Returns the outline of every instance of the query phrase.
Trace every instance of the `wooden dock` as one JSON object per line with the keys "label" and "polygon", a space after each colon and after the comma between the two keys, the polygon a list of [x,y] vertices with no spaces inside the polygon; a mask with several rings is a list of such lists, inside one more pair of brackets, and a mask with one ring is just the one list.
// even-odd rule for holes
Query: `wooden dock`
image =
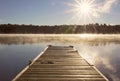
{"label": "wooden dock", "polygon": [[32,61],[30,65],[29,65],[15,77],[12,81],[108,81],[94,66],[89,64],[86,60],[82,58],[77,50],[72,46],[52,46],[50,45],[40,54]]}

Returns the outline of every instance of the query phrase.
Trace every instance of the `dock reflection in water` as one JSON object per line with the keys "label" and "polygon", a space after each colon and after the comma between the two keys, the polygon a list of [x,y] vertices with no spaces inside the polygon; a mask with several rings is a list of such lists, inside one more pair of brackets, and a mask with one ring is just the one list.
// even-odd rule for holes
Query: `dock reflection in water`
{"label": "dock reflection in water", "polygon": [[109,78],[110,81],[120,81],[120,53],[120,35],[89,35],[85,34],[83,35],[0,35],[0,75],[3,75],[1,76],[0,77],[0,81],[9,81],[13,79],[28,63],[28,62],[30,59],[34,59],[46,46],[50,44],[53,45],[72,45],[76,47],[79,51],[82,56],[92,64],[94,64],[105,76]]}

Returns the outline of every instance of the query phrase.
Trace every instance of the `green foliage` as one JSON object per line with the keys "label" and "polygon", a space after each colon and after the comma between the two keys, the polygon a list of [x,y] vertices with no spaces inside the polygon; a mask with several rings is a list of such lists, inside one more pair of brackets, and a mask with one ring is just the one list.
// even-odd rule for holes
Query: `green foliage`
{"label": "green foliage", "polygon": [[26,25],[22,24],[24,25],[10,24],[10,23],[8,24],[1,24],[0,27],[0,34],[71,34],[78,33],[76,34],[83,33],[87,33],[102,34],[119,34],[120,32],[120,25],[114,25],[98,24],[99,23],[94,24],[90,24],[83,26],[85,25],[61,25],[49,26],[45,25],[47,26],[30,25]]}
{"label": "green foliage", "polygon": [[73,33],[73,26],[70,25],[70,27],[69,25],[65,31],[65,33]]}

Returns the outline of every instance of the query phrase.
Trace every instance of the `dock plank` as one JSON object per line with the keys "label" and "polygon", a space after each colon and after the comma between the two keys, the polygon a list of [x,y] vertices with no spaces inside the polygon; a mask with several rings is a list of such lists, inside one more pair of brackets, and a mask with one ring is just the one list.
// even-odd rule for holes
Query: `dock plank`
{"label": "dock plank", "polygon": [[50,45],[43,53],[36,58],[35,59],[31,64],[32,65],[27,66],[22,72],[15,77],[12,81],[108,81],[108,79],[99,72],[94,66],[89,64],[85,59],[81,57],[78,51],[72,46],[52,46]]}

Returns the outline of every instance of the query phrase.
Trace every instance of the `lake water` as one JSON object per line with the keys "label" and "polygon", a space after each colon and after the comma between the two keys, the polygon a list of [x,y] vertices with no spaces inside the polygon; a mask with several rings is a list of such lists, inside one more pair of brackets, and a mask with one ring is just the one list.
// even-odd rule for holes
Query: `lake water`
{"label": "lake water", "polygon": [[25,34],[27,35],[19,34],[21,35],[0,35],[0,81],[10,81],[23,69],[27,66],[28,62],[31,58],[32,61],[40,52],[44,50],[47,45],[67,45],[65,46],[71,45],[75,46],[76,49],[78,49],[82,57],[89,61],[90,63],[95,65],[110,81],[120,81],[120,35],[90,35],[84,34],[78,35],[80,34],[74,35],[75,34],[67,35],[41,35],[37,34],[35,35],[33,34],[29,35]]}

